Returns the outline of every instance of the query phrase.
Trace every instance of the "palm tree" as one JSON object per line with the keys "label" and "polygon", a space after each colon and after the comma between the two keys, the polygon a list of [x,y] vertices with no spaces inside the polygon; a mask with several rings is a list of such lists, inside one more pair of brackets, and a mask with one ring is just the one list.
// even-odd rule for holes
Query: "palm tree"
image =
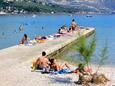
{"label": "palm tree", "polygon": [[83,63],[84,61],[86,65],[89,66],[91,59],[92,56],[95,50],[96,44],[96,39],[94,35],[93,39],[92,37],[89,43],[86,42],[86,38],[87,37],[83,36],[79,38],[77,46],[77,50],[80,54],[83,59],[82,58]]}

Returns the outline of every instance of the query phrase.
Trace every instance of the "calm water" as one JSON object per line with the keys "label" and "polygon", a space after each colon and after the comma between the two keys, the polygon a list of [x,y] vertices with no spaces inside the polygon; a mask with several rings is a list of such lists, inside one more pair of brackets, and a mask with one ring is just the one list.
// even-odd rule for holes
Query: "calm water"
{"label": "calm water", "polygon": [[[99,53],[99,49],[103,46],[103,44],[106,39],[108,40],[109,54],[109,61],[108,59],[109,64],[115,64],[115,15],[94,15],[93,17],[79,16],[59,15],[52,16],[48,15],[41,16],[37,16],[34,18],[33,19],[32,15],[28,15],[24,16],[0,16],[0,49],[1,49],[14,45],[18,44],[20,39],[21,39],[24,33],[28,34],[31,40],[35,35],[47,35],[52,34],[56,32],[57,32],[58,28],[62,25],[66,24],[66,25],[68,28],[73,17],[76,20],[79,25],[84,26],[95,27],[96,29],[97,42],[97,46],[96,53]],[[24,30],[21,32],[19,31],[19,27],[22,23],[23,25]]]}

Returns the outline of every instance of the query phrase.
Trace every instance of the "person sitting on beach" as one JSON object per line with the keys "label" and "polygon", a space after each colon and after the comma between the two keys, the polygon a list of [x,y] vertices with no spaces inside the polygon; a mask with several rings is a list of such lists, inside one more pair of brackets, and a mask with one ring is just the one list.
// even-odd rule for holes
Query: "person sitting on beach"
{"label": "person sitting on beach", "polygon": [[24,35],[21,41],[20,40],[20,44],[26,44],[28,42],[28,38],[27,34],[24,34]]}
{"label": "person sitting on beach", "polygon": [[[50,64],[51,62],[50,66],[50,69],[57,72],[62,74],[63,73],[67,73],[71,72],[70,69],[70,68],[67,63],[64,63],[61,65],[56,62],[56,59],[50,59]],[[68,70],[67,71],[67,69],[68,69]]]}
{"label": "person sitting on beach", "polygon": [[47,56],[46,57],[46,52],[44,50],[42,53],[42,56],[37,59],[36,62],[33,62],[33,67],[32,68],[33,70],[40,69],[45,69],[49,70],[50,68],[49,63],[50,65],[50,62]]}
{"label": "person sitting on beach", "polygon": [[72,30],[74,31],[77,30],[75,29],[80,30],[79,24],[78,26],[74,19],[73,18],[71,25]]}

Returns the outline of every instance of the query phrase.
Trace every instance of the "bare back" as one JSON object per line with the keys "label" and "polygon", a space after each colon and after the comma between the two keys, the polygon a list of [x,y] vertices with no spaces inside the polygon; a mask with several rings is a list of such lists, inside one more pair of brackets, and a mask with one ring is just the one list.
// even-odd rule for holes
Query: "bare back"
{"label": "bare back", "polygon": [[39,58],[40,65],[39,63],[40,67],[48,67],[49,65],[48,64],[50,63],[47,57],[45,56],[43,56]]}

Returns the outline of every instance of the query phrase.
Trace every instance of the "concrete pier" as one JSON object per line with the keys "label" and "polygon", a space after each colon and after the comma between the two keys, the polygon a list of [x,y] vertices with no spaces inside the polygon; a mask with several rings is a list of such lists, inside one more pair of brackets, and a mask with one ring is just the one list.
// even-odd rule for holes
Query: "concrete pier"
{"label": "concrete pier", "polygon": [[[75,34],[70,35],[66,35],[56,39],[52,40],[46,40],[45,43],[37,44],[32,46],[18,45],[4,49],[0,50],[0,86],[35,86],[31,84],[35,82],[34,81],[30,79],[35,77],[34,76],[34,74],[32,77],[31,68],[30,70],[32,60],[37,58],[41,56],[41,52],[44,51],[46,51],[47,55],[48,55],[56,51],[57,51],[67,45],[71,43],[79,38],[77,35],[77,32],[73,33]],[[85,36],[91,35],[95,30],[94,28],[91,28],[87,29],[83,29],[79,32],[83,35],[80,36],[86,35]],[[29,83],[29,84],[27,84],[27,80]],[[31,81],[29,82],[29,78]],[[29,75],[30,73],[30,77]],[[36,81],[35,83],[37,83]],[[37,86],[39,86],[38,84]],[[36,78],[37,80],[37,77]]]}

